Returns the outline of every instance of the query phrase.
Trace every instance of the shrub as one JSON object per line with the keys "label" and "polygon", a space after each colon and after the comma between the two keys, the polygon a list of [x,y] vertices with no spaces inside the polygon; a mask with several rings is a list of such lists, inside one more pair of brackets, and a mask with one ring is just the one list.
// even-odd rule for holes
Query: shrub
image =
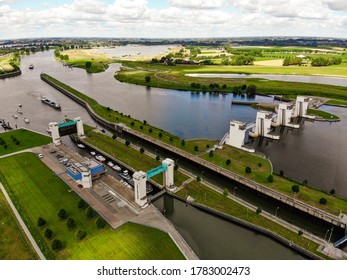
{"label": "shrub", "polygon": [[106,225],[106,221],[103,219],[99,217],[98,217],[95,222],[96,225],[98,229],[101,229],[105,227]]}
{"label": "shrub", "polygon": [[197,176],[196,179],[197,182],[200,182],[201,181],[201,177],[199,176]]}
{"label": "shrub", "polygon": [[44,226],[47,222],[46,221],[46,220],[41,217],[39,217],[37,221],[37,225],[40,227]]}
{"label": "shrub", "polygon": [[51,246],[52,250],[57,251],[62,249],[63,248],[63,244],[62,241],[61,241],[58,239],[54,239],[52,242]]}
{"label": "shrub", "polygon": [[230,166],[229,165],[231,164],[231,160],[229,159],[226,160],[226,165]]}
{"label": "shrub", "polygon": [[258,167],[262,167],[262,163],[260,161],[258,164]]}
{"label": "shrub", "polygon": [[69,217],[67,220],[67,227],[70,229],[74,228],[76,225],[75,220],[73,218]]}
{"label": "shrub", "polygon": [[262,211],[262,210],[259,206],[256,210],[256,214],[259,215]]}
{"label": "shrub", "polygon": [[331,189],[330,192],[331,195],[335,195],[336,191],[335,193],[335,189]]}
{"label": "shrub", "polygon": [[322,205],[326,205],[327,201],[327,199],[325,198],[320,198],[319,203]]}
{"label": "shrub", "polygon": [[144,127],[143,126],[142,124],[140,127],[140,128],[142,131]]}
{"label": "shrub", "polygon": [[158,138],[162,138],[163,135],[161,131],[158,136],[160,137]]}
{"label": "shrub", "polygon": [[271,183],[274,181],[273,175],[269,175],[267,178],[267,180],[270,184]]}
{"label": "shrub", "polygon": [[75,237],[79,240],[81,240],[87,235],[86,231],[85,231],[81,229],[77,229],[75,233]]}
{"label": "shrub", "polygon": [[77,204],[77,207],[81,209],[85,208],[87,205],[87,204],[82,198],[80,199],[79,200]]}
{"label": "shrub", "polygon": [[53,231],[51,229],[47,228],[46,228],[44,232],[44,236],[48,239],[51,239],[53,235]]}
{"label": "shrub", "polygon": [[135,122],[133,120],[131,123],[131,126],[134,126],[135,124]]}
{"label": "shrub", "polygon": [[144,153],[145,151],[143,147],[140,148],[140,153]]}
{"label": "shrub", "polygon": [[95,213],[93,209],[94,208],[88,207],[86,212],[86,216],[88,219],[92,219],[94,217]]}
{"label": "shrub", "polygon": [[194,146],[194,150],[195,152],[199,151],[199,149],[197,145]]}
{"label": "shrub", "polygon": [[292,188],[293,193],[298,193],[300,190],[299,186],[297,185],[293,185]]}
{"label": "shrub", "polygon": [[182,140],[181,142],[181,146],[185,146],[185,140]]}
{"label": "shrub", "polygon": [[212,158],[214,155],[213,151],[211,150],[209,153],[209,157]]}
{"label": "shrub", "polygon": [[249,174],[252,172],[251,168],[247,166],[245,169],[245,171],[248,175]]}
{"label": "shrub", "polygon": [[128,146],[130,145],[130,141],[128,140],[126,140],[125,145]]}
{"label": "shrub", "polygon": [[153,131],[153,129],[151,128],[149,128],[149,133],[152,133]]}
{"label": "shrub", "polygon": [[151,77],[149,76],[145,76],[145,80],[148,84],[151,80]]}
{"label": "shrub", "polygon": [[227,188],[226,187],[223,191],[223,195],[226,196],[228,196],[229,192]]}
{"label": "shrub", "polygon": [[280,170],[279,175],[282,177],[284,177],[284,171],[282,170]]}
{"label": "shrub", "polygon": [[60,208],[57,215],[58,215],[58,217],[62,219],[66,219],[68,216],[66,210],[62,208]]}

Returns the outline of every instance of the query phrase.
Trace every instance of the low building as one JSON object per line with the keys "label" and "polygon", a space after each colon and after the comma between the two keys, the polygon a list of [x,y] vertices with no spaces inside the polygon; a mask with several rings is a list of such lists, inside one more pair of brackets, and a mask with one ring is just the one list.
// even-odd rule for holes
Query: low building
{"label": "low building", "polygon": [[88,161],[81,163],[77,162],[73,162],[67,169],[66,171],[69,176],[77,182],[83,186],[83,188],[91,188],[92,186],[92,180],[94,180],[100,178],[102,174],[106,172],[104,165],[94,160],[88,160]]}

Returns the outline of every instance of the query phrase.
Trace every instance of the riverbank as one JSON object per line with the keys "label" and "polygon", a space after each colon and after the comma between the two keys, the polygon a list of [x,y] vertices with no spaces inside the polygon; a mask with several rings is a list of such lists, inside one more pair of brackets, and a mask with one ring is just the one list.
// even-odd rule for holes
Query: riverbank
{"label": "riverbank", "polygon": [[[268,95],[284,95],[288,96],[305,95],[324,97],[331,99],[347,100],[347,87],[306,83],[278,81],[269,80],[257,78],[228,78],[208,77],[206,78],[185,76],[189,73],[235,73],[235,68],[227,66],[167,66],[160,64],[154,64],[143,62],[130,62],[124,61],[121,71],[117,72],[114,77],[120,81],[139,85],[171,89],[194,91],[216,92],[234,92],[234,87],[239,87],[243,85],[255,85],[257,93]],[[218,83],[218,88],[210,86]],[[255,68],[249,66],[250,71],[253,71]],[[149,81],[145,78],[150,77]]]}
{"label": "riverbank", "polygon": [[12,72],[11,72],[3,74],[0,74],[0,79],[3,79],[13,77],[18,76],[22,74],[21,70],[20,69]]}

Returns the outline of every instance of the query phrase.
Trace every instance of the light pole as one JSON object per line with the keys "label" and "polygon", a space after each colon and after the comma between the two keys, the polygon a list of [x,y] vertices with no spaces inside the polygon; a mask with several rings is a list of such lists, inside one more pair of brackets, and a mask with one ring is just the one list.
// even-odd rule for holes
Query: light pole
{"label": "light pole", "polygon": [[235,196],[235,192],[237,188],[237,186],[235,186],[233,192],[234,197]]}
{"label": "light pole", "polygon": [[202,175],[204,172],[205,171],[201,171],[200,176],[201,182],[202,180]]}
{"label": "light pole", "polygon": [[155,156],[157,156],[157,149],[155,149]]}
{"label": "light pole", "polygon": [[277,217],[277,214],[279,207],[280,209],[279,205],[276,209],[275,213],[275,217]]}

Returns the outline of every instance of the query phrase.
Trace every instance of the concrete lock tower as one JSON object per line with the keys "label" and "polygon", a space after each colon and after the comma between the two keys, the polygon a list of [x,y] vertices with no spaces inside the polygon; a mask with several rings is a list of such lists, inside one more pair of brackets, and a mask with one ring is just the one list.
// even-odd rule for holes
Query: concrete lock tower
{"label": "concrete lock tower", "polygon": [[167,166],[167,169],[163,171],[163,181],[164,187],[169,187],[169,188],[174,185],[174,160],[170,159],[171,158],[166,158],[166,159],[162,161],[162,164]]}
{"label": "concrete lock tower", "polygon": [[60,145],[61,143],[61,141],[59,131],[58,123],[56,122],[50,122],[49,124],[49,128],[51,132],[51,136],[54,144],[56,145]]}
{"label": "concrete lock tower", "polygon": [[147,203],[146,187],[147,177],[147,173],[146,173],[142,171],[138,171],[133,174],[133,177],[135,189],[135,202],[141,207],[146,207]]}
{"label": "concrete lock tower", "polygon": [[249,152],[253,152],[255,151],[253,148],[249,147],[245,147],[245,142],[248,141],[248,132],[246,123],[241,122],[236,120],[232,120],[230,123],[230,128],[228,137],[226,139],[226,144]]}
{"label": "concrete lock tower", "polygon": [[294,117],[306,117],[307,113],[308,106],[310,98],[302,96],[297,96],[295,107]]}
{"label": "concrete lock tower", "polygon": [[78,117],[73,120],[76,122],[77,132],[77,136],[80,138],[85,138],[84,131],[83,122],[81,117]]}
{"label": "concrete lock tower", "polygon": [[279,135],[275,135],[271,133],[271,126],[273,117],[273,113],[272,112],[264,111],[258,111],[256,117],[256,122],[255,126],[254,131],[249,133],[251,137],[256,137],[261,136],[269,138],[278,140],[279,139]]}
{"label": "concrete lock tower", "polygon": [[294,128],[299,128],[299,124],[296,124],[292,123],[291,119],[292,119],[294,109],[294,105],[289,103],[280,103],[278,107],[278,112],[277,119],[275,123],[272,124],[275,126],[279,126],[281,125]]}
{"label": "concrete lock tower", "polygon": [[92,186],[92,179],[90,170],[86,169],[87,170],[83,170],[81,174],[82,176],[81,181],[82,186],[83,184],[83,188],[91,188]]}

